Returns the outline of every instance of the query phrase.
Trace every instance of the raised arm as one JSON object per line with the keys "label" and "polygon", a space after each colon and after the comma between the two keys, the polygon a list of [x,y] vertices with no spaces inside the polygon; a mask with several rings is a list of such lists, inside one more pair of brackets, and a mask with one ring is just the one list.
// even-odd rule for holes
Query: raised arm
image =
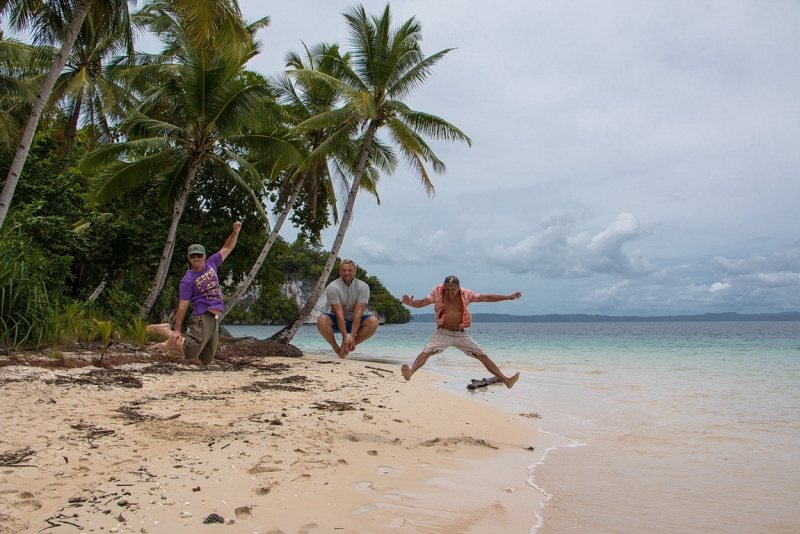
{"label": "raised arm", "polygon": [[521,292],[517,292],[507,296],[495,294],[481,294],[475,302],[498,302],[508,300],[515,300],[521,298]]}
{"label": "raised arm", "polygon": [[402,303],[408,306],[416,308],[421,308],[434,303],[427,297],[423,299],[419,299],[415,300],[413,296],[403,295],[402,298]]}
{"label": "raised arm", "polygon": [[233,225],[233,230],[231,234],[227,239],[225,243],[219,252],[223,259],[226,259],[235,246],[238,239],[238,237],[242,224],[240,221],[236,221]]}

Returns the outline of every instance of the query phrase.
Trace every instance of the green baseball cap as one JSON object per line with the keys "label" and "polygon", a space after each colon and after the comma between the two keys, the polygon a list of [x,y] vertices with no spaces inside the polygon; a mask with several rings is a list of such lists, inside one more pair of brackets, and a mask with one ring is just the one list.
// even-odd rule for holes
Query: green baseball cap
{"label": "green baseball cap", "polygon": [[205,249],[202,245],[198,244],[194,244],[190,246],[189,245],[188,252],[189,255],[194,254],[201,254],[205,255],[206,253]]}

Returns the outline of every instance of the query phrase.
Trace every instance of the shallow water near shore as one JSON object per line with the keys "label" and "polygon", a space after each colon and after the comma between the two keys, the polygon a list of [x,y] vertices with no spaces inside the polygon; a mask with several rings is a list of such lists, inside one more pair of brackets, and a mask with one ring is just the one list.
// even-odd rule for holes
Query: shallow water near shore
{"label": "shallow water near shore", "polygon": [[[621,533],[660,532],[799,532],[800,524],[800,469],[797,443],[800,438],[800,322],[695,322],[691,323],[475,323],[469,331],[506,374],[521,371],[521,379],[511,391],[497,385],[469,392],[465,387],[470,379],[490,376],[478,362],[451,348],[430,360],[426,368],[450,377],[443,387],[510,413],[539,413],[542,418],[529,420],[543,434],[535,460],[524,475],[531,489],[531,508],[536,519],[530,532],[617,532]],[[350,357],[387,364],[410,363],[431,336],[434,324],[413,322],[405,325],[385,325]],[[302,327],[293,343],[305,352],[334,355],[312,325]],[[232,325],[227,327],[234,336],[269,337],[281,327]]]}

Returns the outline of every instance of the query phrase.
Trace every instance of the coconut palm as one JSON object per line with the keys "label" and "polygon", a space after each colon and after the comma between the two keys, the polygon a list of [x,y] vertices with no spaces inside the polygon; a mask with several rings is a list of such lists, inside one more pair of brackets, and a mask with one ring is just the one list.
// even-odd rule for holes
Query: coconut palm
{"label": "coconut palm", "polygon": [[7,39],[0,29],[0,146],[6,147],[11,146],[18,142],[21,127],[25,118],[23,114],[34,100],[36,94],[29,83],[30,67],[34,53],[32,47],[14,39]]}
{"label": "coconut palm", "polygon": [[[280,179],[277,183],[278,192],[273,212],[278,216],[269,237],[248,275],[244,278],[226,304],[226,309],[230,310],[239,302],[259,271],[290,212],[302,208],[298,202],[301,192],[305,192],[306,205],[304,226],[316,235],[325,226],[318,219],[318,201],[323,200],[327,223],[327,207],[332,208],[334,220],[338,220],[333,181],[347,185],[347,176],[353,174],[346,169],[346,162],[352,161],[352,143],[348,141],[340,146],[327,142],[336,132],[338,125],[313,129],[295,129],[294,134],[298,149],[304,151],[304,161],[298,166],[282,170]],[[302,81],[283,75],[272,78],[272,83],[285,113],[284,119],[290,126],[296,126],[321,113],[330,112],[340,101],[342,95],[335,89],[326,84],[303,85]],[[338,56],[338,46],[321,43],[305,50],[307,59],[291,51],[286,57],[287,68],[295,69],[313,69],[333,75],[335,66],[328,58]],[[370,166],[370,171],[361,186],[376,195],[377,170]],[[387,165],[384,170],[392,171],[396,162],[388,155],[380,161]],[[327,146],[327,150],[321,150],[321,146]]]}
{"label": "coconut palm", "polygon": [[69,22],[65,24],[66,30],[60,40],[60,49],[40,87],[38,95],[33,105],[19,140],[19,144],[0,195],[0,227],[4,221],[37,128],[41,116],[48,102],[57,78],[65,67],[79,30],[90,10],[97,11],[97,19],[102,21],[112,31],[123,32],[128,20],[127,0],[75,0],[71,1],[57,0],[0,0],[0,15],[7,15],[12,29],[24,31],[32,27],[37,30],[45,27],[40,24],[55,17]]}
{"label": "coconut palm", "polygon": [[344,13],[350,36],[350,62],[335,56],[330,58],[337,66],[337,77],[311,70],[293,70],[289,74],[308,83],[325,83],[343,94],[345,102],[341,108],[313,117],[298,127],[311,129],[332,123],[339,124],[341,134],[353,135],[353,129],[357,129],[359,134],[355,144],[360,147],[354,174],[341,222],[324,269],[309,300],[293,323],[272,337],[276,340],[287,344],[311,313],[324,288],[336,260],[349,224],[361,182],[375,143],[378,131],[385,128],[392,144],[409,164],[429,194],[433,194],[434,190],[425,165],[430,164],[434,172],[443,173],[446,168],[425,141],[422,136],[451,141],[463,141],[471,145],[471,140],[455,126],[434,115],[410,109],[403,100],[431,74],[433,66],[452,50],[446,49],[427,57],[421,52],[421,26],[413,17],[394,29],[388,4],[380,15],[368,15],[362,6],[356,6]]}
{"label": "coconut palm", "polygon": [[216,177],[241,187],[256,189],[262,178],[241,154],[278,153],[289,165],[300,161],[298,153],[286,140],[273,133],[269,126],[276,122],[273,98],[266,83],[257,76],[248,74],[243,65],[259,52],[251,39],[248,47],[231,47],[226,54],[205,42],[197,45],[192,32],[188,31],[184,21],[177,19],[181,25],[170,27],[170,46],[176,51],[164,63],[148,67],[155,75],[156,83],[144,93],[141,104],[121,124],[119,128],[128,140],[93,151],[82,162],[86,170],[103,169],[93,184],[99,199],[115,198],[145,183],[157,183],[161,188],[165,202],[172,208],[172,219],[152,288],[142,308],[142,316],[149,313],[162,290],[172,258],[177,228],[197,172],[202,167],[210,167]]}
{"label": "coconut palm", "polygon": [[[40,119],[48,103],[57,78],[66,66],[79,30],[90,11],[97,12],[97,20],[112,32],[129,32],[128,3],[135,4],[135,0],[0,0],[0,16],[6,16],[11,28],[17,31],[46,28],[47,21],[59,16],[69,23],[65,24],[66,30],[60,39],[60,49],[40,87],[39,92],[20,136],[19,144],[0,195],[0,226],[2,226],[32,143]],[[159,4],[166,6],[191,24],[195,41],[205,43],[234,37],[237,25],[230,22],[240,16],[237,0],[165,0]]]}
{"label": "coconut palm", "polygon": [[[63,110],[66,117],[64,128],[64,173],[69,169],[75,136],[80,125],[91,125],[96,138],[91,141],[110,142],[113,138],[112,127],[122,119],[126,110],[132,108],[135,101],[121,78],[111,75],[133,55],[133,42],[129,32],[111,32],[90,13],[81,27],[72,53],[66,66],[55,85],[52,98]],[[55,39],[59,29],[57,20],[47,26]],[[119,58],[113,58],[114,54],[125,54]]]}

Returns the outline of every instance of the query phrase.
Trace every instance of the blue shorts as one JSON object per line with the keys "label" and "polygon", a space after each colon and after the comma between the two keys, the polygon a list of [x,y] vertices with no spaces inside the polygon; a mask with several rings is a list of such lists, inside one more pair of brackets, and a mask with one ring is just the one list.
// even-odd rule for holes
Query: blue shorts
{"label": "blue shorts", "polygon": [[[328,316],[332,320],[334,332],[340,332],[338,327],[336,315],[332,313],[325,313],[324,315]],[[347,333],[351,333],[352,321],[345,321]],[[361,325],[369,318],[373,316],[372,315],[366,314],[361,316]]]}

